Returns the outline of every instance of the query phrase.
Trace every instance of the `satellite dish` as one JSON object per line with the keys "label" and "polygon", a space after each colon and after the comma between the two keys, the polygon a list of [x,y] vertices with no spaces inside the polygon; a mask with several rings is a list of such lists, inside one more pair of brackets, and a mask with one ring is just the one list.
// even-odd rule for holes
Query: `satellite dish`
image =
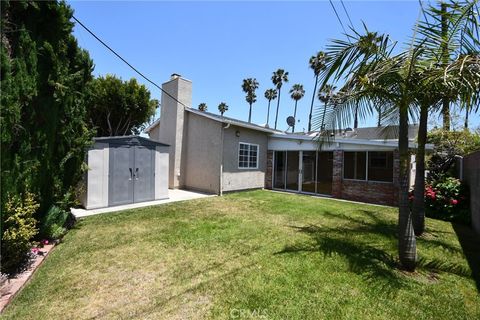
{"label": "satellite dish", "polygon": [[293,127],[295,124],[295,118],[292,116],[288,116],[290,117],[287,117],[286,121],[289,127]]}

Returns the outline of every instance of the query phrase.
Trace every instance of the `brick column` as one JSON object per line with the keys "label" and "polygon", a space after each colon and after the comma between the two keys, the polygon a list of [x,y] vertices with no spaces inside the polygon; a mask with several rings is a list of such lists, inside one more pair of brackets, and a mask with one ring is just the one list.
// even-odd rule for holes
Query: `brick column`
{"label": "brick column", "polygon": [[343,166],[343,151],[341,150],[335,150],[333,153],[333,167],[332,188],[332,196],[336,198],[341,198],[342,194],[342,180],[343,172],[342,174]]}
{"label": "brick column", "polygon": [[268,189],[272,189],[273,169],[273,151],[269,150],[267,152],[267,161],[265,177],[265,188]]}
{"label": "brick column", "polygon": [[398,150],[394,150],[393,155],[393,204],[394,206],[398,206],[399,194],[399,169],[400,161],[399,154]]}

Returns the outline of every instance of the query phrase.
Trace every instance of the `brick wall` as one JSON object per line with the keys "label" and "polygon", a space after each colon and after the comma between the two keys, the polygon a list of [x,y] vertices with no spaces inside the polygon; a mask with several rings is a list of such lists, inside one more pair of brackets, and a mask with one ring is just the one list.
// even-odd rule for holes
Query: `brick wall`
{"label": "brick wall", "polygon": [[393,183],[367,181],[345,180],[343,178],[343,151],[337,149],[334,153],[333,171],[332,192],[333,197],[362,202],[387,205],[398,205],[398,185],[399,163],[399,156],[398,151],[394,151],[393,176]]}
{"label": "brick wall", "polygon": [[480,150],[467,156],[463,160],[463,179],[469,187],[470,195],[470,208],[472,219],[472,226],[476,232],[480,234]]}
{"label": "brick wall", "polygon": [[267,153],[267,163],[265,177],[265,188],[268,189],[272,189],[273,171],[273,151],[269,150]]}
{"label": "brick wall", "polygon": [[342,173],[343,167],[343,151],[339,150],[335,150],[333,153],[333,165],[332,188],[332,196],[337,198],[341,198],[342,196],[342,187],[343,171]]}

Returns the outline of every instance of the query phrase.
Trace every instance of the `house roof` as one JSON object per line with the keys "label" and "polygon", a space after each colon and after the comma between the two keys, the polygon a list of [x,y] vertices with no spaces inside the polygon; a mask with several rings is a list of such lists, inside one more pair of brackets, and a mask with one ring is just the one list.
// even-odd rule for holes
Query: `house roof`
{"label": "house roof", "polygon": [[157,119],[144,129],[144,132],[148,133],[149,132],[155,127],[160,124],[160,118]]}
{"label": "house roof", "polygon": [[185,110],[192,113],[220,122],[233,125],[250,129],[264,132],[269,133],[283,133],[283,131],[272,129],[268,127],[255,124],[236,119],[223,116],[215,114],[209,112],[201,111],[191,108],[185,108]]}
{"label": "house roof", "polygon": [[[358,128],[354,130],[343,130],[337,133],[330,141],[330,143],[344,143],[357,145],[374,146],[379,146],[391,148],[398,148],[398,126],[392,126],[390,127],[376,127]],[[273,134],[272,138],[288,139],[293,140],[314,141],[318,136],[318,132],[311,132],[307,134],[295,133],[291,134],[281,133]],[[408,130],[409,140],[409,148],[416,148],[418,143],[414,142],[418,132],[418,125],[410,125]],[[433,150],[433,144],[426,144],[426,150]]]}

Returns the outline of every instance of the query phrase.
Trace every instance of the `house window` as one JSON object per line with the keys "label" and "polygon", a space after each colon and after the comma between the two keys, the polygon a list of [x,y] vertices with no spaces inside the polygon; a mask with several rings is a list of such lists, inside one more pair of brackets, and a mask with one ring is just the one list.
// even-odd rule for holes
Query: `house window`
{"label": "house window", "polygon": [[258,167],[258,150],[259,146],[255,144],[244,143],[240,142],[239,145],[239,168],[242,169],[257,169]]}
{"label": "house window", "polygon": [[366,180],[366,152],[344,152],[344,179]]}
{"label": "house window", "polygon": [[369,152],[368,157],[369,164],[368,167],[368,180],[372,181],[393,182],[393,152]]}

